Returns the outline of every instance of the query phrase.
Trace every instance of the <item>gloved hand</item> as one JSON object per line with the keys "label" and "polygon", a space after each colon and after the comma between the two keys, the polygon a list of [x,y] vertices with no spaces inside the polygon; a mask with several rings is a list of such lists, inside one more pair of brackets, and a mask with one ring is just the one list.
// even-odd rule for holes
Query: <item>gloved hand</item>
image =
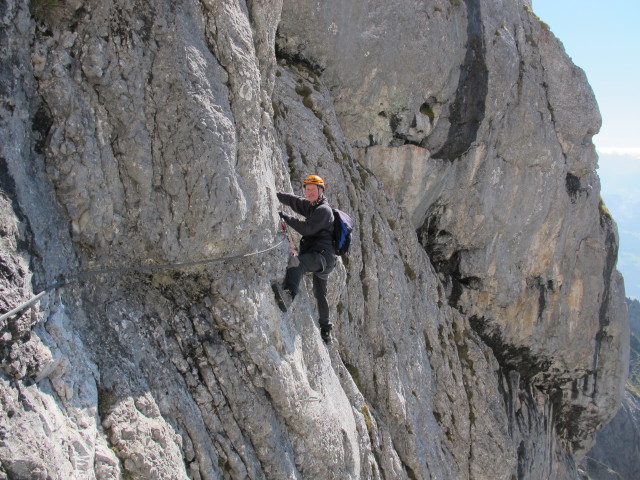
{"label": "gloved hand", "polygon": [[291,216],[282,211],[279,211],[278,213],[281,219],[282,218],[286,223],[290,217]]}

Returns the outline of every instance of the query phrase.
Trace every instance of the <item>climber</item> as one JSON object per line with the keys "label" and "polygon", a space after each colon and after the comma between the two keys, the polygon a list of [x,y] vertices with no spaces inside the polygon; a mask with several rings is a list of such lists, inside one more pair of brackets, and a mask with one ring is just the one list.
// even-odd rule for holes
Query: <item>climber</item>
{"label": "climber", "polygon": [[282,311],[286,311],[298,292],[299,285],[304,273],[313,273],[313,289],[318,308],[321,337],[325,343],[330,343],[332,324],[329,320],[329,307],[327,299],[327,282],[329,275],[335,267],[336,257],[333,245],[333,230],[334,218],[332,210],[324,194],[326,186],[322,178],[317,175],[309,175],[303,181],[305,198],[290,194],[277,192],[277,198],[281,203],[290,207],[297,213],[303,216],[306,220],[301,220],[281,211],[279,215],[287,224],[302,235],[299,254],[290,256],[283,285],[275,282],[272,286],[278,305]]}

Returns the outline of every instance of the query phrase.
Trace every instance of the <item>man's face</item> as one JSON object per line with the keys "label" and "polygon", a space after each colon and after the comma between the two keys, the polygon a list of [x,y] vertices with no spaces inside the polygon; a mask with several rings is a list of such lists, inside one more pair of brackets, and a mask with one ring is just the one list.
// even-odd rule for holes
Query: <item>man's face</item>
{"label": "man's face", "polygon": [[304,186],[305,190],[305,195],[306,199],[312,203],[314,203],[319,200],[320,192],[320,188],[318,185],[312,184],[308,184]]}

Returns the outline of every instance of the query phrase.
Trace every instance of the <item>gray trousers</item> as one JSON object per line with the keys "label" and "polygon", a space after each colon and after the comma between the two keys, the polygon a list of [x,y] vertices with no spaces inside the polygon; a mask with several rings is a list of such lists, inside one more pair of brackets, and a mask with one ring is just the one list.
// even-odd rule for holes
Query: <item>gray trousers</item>
{"label": "gray trousers", "polygon": [[329,307],[327,297],[327,283],[329,275],[335,267],[336,259],[335,255],[331,254],[325,255],[315,252],[308,252],[290,258],[285,277],[284,284],[284,288],[288,289],[294,295],[298,294],[299,285],[305,272],[313,273],[313,289],[317,304],[319,316],[319,323],[322,330],[329,331],[333,326],[329,320]]}

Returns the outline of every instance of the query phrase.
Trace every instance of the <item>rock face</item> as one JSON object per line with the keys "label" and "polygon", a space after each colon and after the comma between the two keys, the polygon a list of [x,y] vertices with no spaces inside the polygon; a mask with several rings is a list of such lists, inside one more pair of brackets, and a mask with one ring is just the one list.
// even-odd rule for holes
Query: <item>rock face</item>
{"label": "rock face", "polygon": [[604,427],[596,436],[596,443],[582,462],[584,470],[588,473],[588,478],[595,480],[624,479],[636,479],[639,466],[640,444],[638,433],[640,429],[640,401],[635,393],[628,391],[624,395],[621,408],[611,422]]}
{"label": "rock face", "polygon": [[633,300],[626,298],[628,310],[631,334],[631,340],[629,376],[621,407],[611,422],[598,432],[595,438],[596,442],[594,446],[582,460],[581,466],[590,479],[596,480],[623,479],[635,479],[640,469],[640,303],[637,299]]}
{"label": "rock face", "polygon": [[[372,2],[273,0],[259,2],[67,1],[62,8],[36,1],[4,0],[0,17],[0,216],[2,312],[62,280],[32,309],[0,323],[0,478],[330,478],[501,479],[578,478],[576,463],[620,404],[628,367],[629,335],[622,280],[615,268],[618,241],[615,224],[600,201],[593,137],[599,127],[599,112],[583,73],[570,62],[560,44],[524,3],[471,0]],[[329,284],[335,339],[328,347],[321,343],[310,284],[285,315],[271,297],[270,282],[282,277],[289,253],[284,236],[277,232],[277,191],[297,191],[304,175],[314,172],[327,179],[330,203],[353,214],[358,224],[351,253],[340,260]]]}

